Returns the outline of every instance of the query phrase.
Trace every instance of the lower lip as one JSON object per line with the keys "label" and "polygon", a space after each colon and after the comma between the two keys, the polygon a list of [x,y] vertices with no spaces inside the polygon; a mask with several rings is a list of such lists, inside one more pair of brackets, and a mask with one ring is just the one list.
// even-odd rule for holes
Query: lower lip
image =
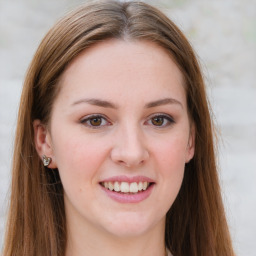
{"label": "lower lip", "polygon": [[141,202],[150,196],[154,186],[154,184],[151,184],[144,192],[144,190],[137,193],[121,193],[113,191],[111,191],[100,185],[101,187],[108,196],[112,199],[120,203],[137,203]]}

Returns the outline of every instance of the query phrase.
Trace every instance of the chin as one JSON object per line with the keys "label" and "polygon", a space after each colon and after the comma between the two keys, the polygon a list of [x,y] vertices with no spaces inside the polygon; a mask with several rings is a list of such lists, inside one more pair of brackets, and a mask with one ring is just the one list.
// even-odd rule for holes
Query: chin
{"label": "chin", "polygon": [[108,232],[112,234],[113,236],[121,238],[131,238],[140,236],[147,233],[148,229],[148,228],[143,227],[139,227],[134,225],[135,226],[126,228],[118,226],[108,229]]}
{"label": "chin", "polygon": [[[107,227],[108,232],[117,237],[124,238],[128,238],[137,237],[145,234],[156,228],[158,225],[162,226],[162,221],[152,220],[151,218],[151,220],[145,216],[136,216],[139,215],[134,213],[132,214],[123,214],[117,218],[114,218],[111,222],[111,224]],[[164,226],[164,221],[163,223],[163,228]]]}

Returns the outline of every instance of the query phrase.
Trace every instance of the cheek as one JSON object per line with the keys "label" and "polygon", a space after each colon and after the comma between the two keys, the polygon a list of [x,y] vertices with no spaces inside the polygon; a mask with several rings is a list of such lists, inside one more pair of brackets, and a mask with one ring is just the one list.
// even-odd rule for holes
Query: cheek
{"label": "cheek", "polygon": [[[72,205],[71,209],[76,208],[86,209],[88,206],[88,202],[92,202],[96,200],[96,195],[93,193],[92,186],[97,186],[101,166],[107,155],[107,149],[101,141],[97,140],[93,140],[84,136],[67,136],[67,132],[64,137],[59,134],[58,137],[58,144],[55,145],[55,151],[56,161],[63,186],[65,195],[65,205]],[[77,200],[77,198],[84,199],[82,200]]]}
{"label": "cheek", "polygon": [[78,182],[91,182],[93,178],[97,175],[97,171],[100,167],[100,166],[107,156],[107,149],[104,143],[100,140],[94,140],[90,137],[81,135],[82,136],[68,136],[68,133],[63,134],[59,133],[55,138],[57,143],[55,144],[54,151],[57,166],[59,170],[62,179],[70,179],[72,180],[77,179]]}
{"label": "cheek", "polygon": [[187,141],[183,138],[185,137],[172,136],[174,137],[169,138],[154,146],[154,154],[157,159],[158,159],[158,163],[162,165],[164,170],[168,173],[170,173],[172,168],[174,172],[176,169],[177,171],[181,168],[178,168],[182,166],[184,167],[186,158],[187,148]]}
{"label": "cheek", "polygon": [[162,185],[163,198],[166,202],[169,208],[175,199],[180,189],[183,179],[185,166],[186,146],[186,142],[183,138],[175,137],[175,138],[167,140],[157,147],[155,147],[155,160],[157,173]]}

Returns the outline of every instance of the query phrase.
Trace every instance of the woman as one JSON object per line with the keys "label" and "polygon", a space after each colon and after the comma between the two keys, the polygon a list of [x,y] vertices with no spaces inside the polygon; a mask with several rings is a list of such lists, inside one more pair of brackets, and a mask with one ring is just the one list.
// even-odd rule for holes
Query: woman
{"label": "woman", "polygon": [[4,255],[50,255],[172,255],[176,256],[195,255],[234,255],[224,212],[216,168],[213,138],[213,130],[201,72],[191,46],[177,27],[162,13],[149,5],[139,2],[120,3],[115,0],[88,4],[67,15],[52,28],[41,43],[28,70],[21,98],[14,153],[12,190],[9,217],[4,250]]}

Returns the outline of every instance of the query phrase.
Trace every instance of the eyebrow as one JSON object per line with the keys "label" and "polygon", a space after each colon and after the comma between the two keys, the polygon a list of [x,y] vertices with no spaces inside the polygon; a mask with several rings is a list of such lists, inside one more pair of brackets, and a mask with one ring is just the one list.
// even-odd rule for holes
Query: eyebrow
{"label": "eyebrow", "polygon": [[[75,105],[83,103],[85,103],[96,106],[107,108],[111,108],[115,109],[119,108],[115,104],[108,101],[94,98],[89,98],[87,99],[81,99],[73,103],[72,106]],[[181,102],[175,99],[171,98],[165,98],[163,99],[162,99],[150,102],[145,105],[145,108],[152,108],[164,105],[171,104],[175,104],[180,105],[183,109],[183,106]]]}
{"label": "eyebrow", "polygon": [[175,99],[171,98],[163,98],[165,99],[161,99],[156,101],[150,102],[145,105],[146,108],[151,108],[163,105],[172,104],[177,104],[181,106],[183,109],[183,106],[181,102]]}
{"label": "eyebrow", "polygon": [[98,106],[106,108],[112,108],[117,109],[117,106],[114,104],[108,101],[92,98],[88,99],[82,99],[77,101],[72,104],[72,105],[76,105],[82,103],[86,103],[92,105]]}

